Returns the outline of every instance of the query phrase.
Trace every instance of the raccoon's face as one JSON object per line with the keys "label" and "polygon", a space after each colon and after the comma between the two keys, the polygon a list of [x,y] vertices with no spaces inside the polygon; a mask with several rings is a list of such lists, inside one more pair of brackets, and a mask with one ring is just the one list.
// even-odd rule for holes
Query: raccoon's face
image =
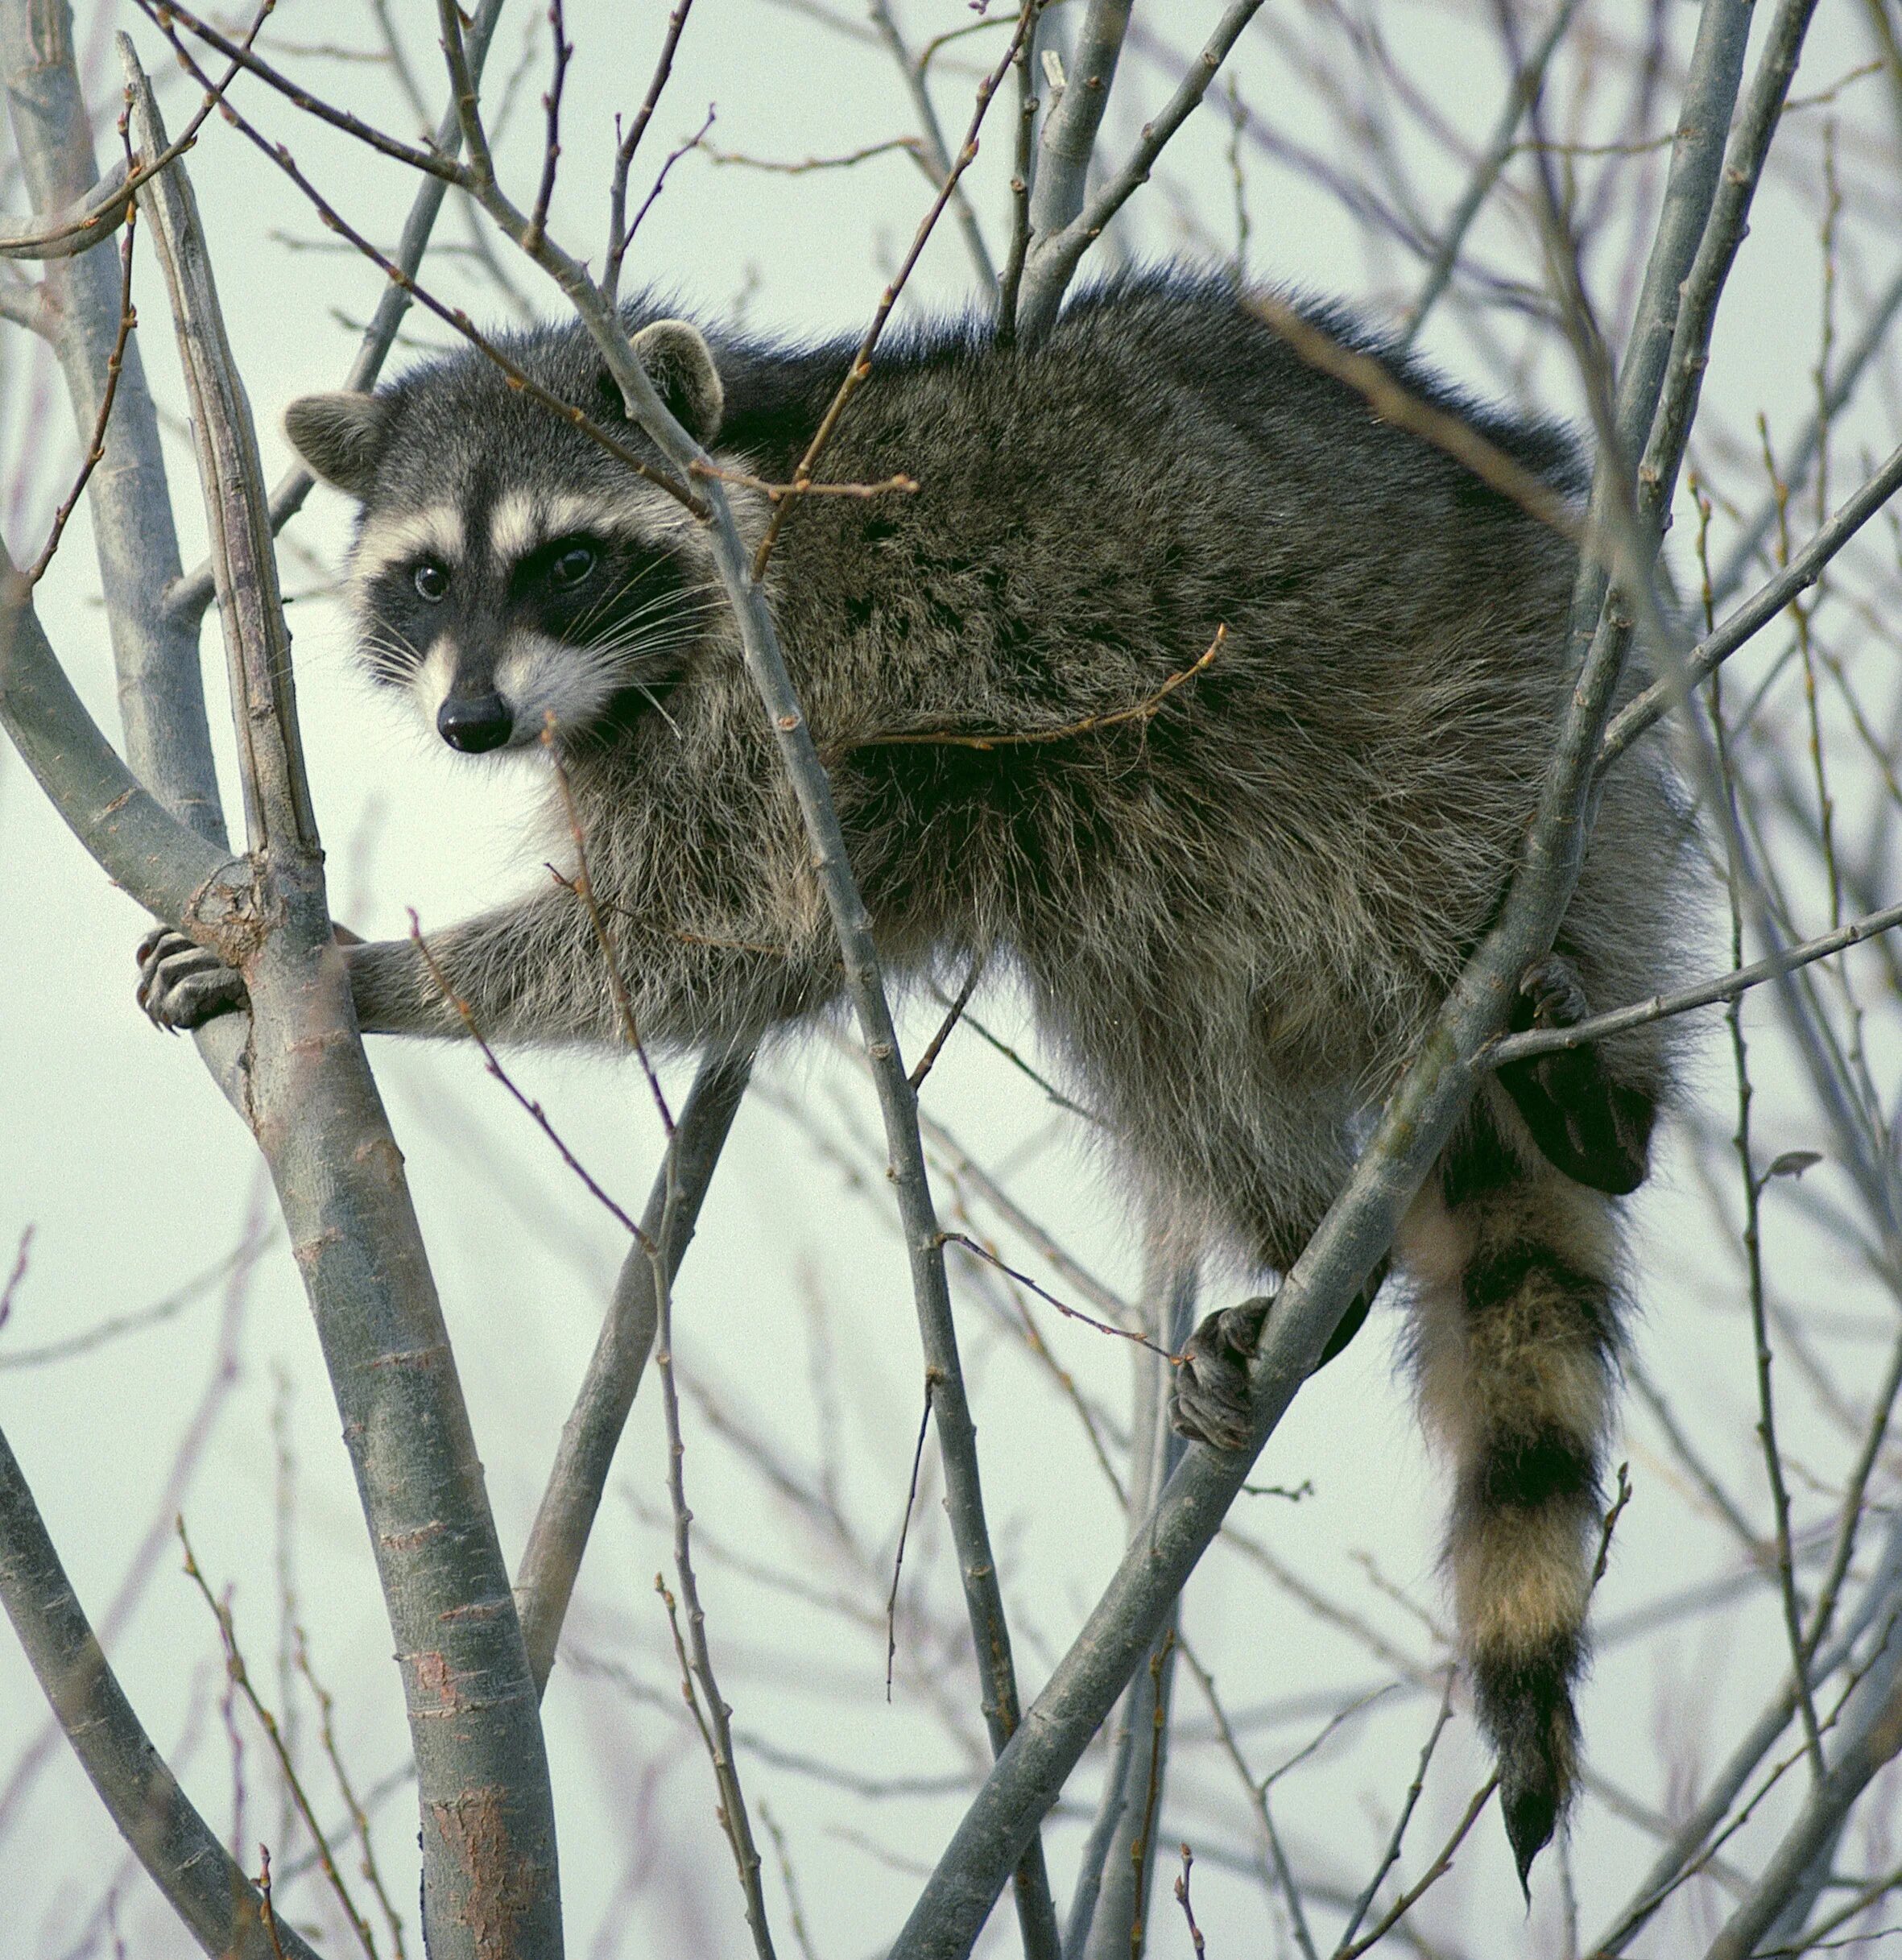
{"label": "raccoon's face", "polygon": [[564,737],[656,706],[695,646],[710,603],[688,587],[680,554],[657,534],[656,512],[639,498],[609,498],[569,492],[536,496],[517,490],[411,511],[370,508],[358,544],[352,584],[363,653],[377,678],[411,689],[424,713],[449,745],[469,754],[535,743],[548,729]]}
{"label": "raccoon's face", "polygon": [[[510,389],[501,373],[478,354],[424,370],[383,395],[341,394],[303,398],[287,411],[286,430],[313,472],[363,501],[349,589],[364,656],[376,679],[408,689],[444,742],[471,755],[608,730],[656,709],[693,655],[715,606],[693,522],[672,498],[627,469],[535,401]],[[703,339],[686,323],[664,321],[635,337],[651,371],[699,440],[709,440],[720,420],[720,382]],[[561,368],[577,351],[565,332],[544,345],[544,363]],[[573,399],[575,377],[558,371],[545,379]]]}

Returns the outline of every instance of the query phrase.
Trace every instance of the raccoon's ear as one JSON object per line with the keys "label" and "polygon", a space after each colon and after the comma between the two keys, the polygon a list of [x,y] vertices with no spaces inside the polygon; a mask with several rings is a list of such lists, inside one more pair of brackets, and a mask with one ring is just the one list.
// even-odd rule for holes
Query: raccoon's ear
{"label": "raccoon's ear", "polygon": [[292,445],[314,476],[360,499],[368,498],[388,436],[389,407],[382,399],[366,392],[336,391],[307,395],[292,402],[284,413],[283,427]]}
{"label": "raccoon's ear", "polygon": [[653,322],[633,337],[631,347],[672,414],[703,447],[716,436],[724,416],[724,391],[712,352],[698,328],[684,320],[669,319]]}

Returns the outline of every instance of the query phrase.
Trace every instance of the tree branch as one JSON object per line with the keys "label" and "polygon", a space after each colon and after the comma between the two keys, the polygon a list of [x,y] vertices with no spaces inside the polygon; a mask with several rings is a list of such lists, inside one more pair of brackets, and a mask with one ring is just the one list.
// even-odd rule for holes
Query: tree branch
{"label": "tree branch", "polygon": [[1263,0],[1233,0],[1164,108],[1143,129],[1129,159],[1084,207],[1083,192],[1090,159],[1131,8],[1127,0],[1094,0],[1079,39],[1076,73],[1046,122],[1042,157],[1031,203],[1031,238],[1017,313],[1017,331],[1027,340],[1036,340],[1053,324],[1070,281],[1084,254],[1135,191],[1147,181],[1163,149],[1197,107],[1240,35],[1259,10]]}
{"label": "tree branch", "polygon": [[[552,1960],[561,1950],[552,1800],[535,1689],[441,1314],[395,1143],[366,1064],[325,902],[322,857],[306,788],[266,496],[250,416],[230,356],[188,182],[177,167],[141,193],[159,246],[189,388],[228,647],[246,804],[263,891],[254,945],[242,963],[253,1007],[246,1112],[271,1168],[343,1420],[401,1665],[420,1781],[426,1941],[436,1960],[470,1960],[503,1949],[524,1960]],[[142,143],[163,143],[149,87],[122,37]]]}
{"label": "tree branch", "polygon": [[1902,447],[1898,447],[1874,475],[1817,531],[1800,553],[1679,661],[1619,710],[1606,730],[1597,764],[1599,770],[1608,767],[1650,726],[1688,697],[1689,692],[1817,581],[1829,562],[1902,486]]}
{"label": "tree branch", "polygon": [[[1524,967],[1549,949],[1578,876],[1589,822],[1592,766],[1623,661],[1624,635],[1603,612],[1606,580],[1589,538],[1581,559],[1572,618],[1588,621],[1576,679],[1526,843],[1498,919],[1453,987],[1420,1055],[1391,1098],[1345,1189],[1286,1278],[1250,1371],[1255,1437],[1243,1453],[1192,1448],[1136,1540],[965,1817],[892,1949],[891,1960],[963,1960],[1012,1862],[1160,1629],[1266,1442],[1393,1234],[1467,1103],[1484,1049],[1502,1028]],[[1662,387],[1669,326],[1713,200],[1749,23],[1747,0],[1708,0],[1686,82],[1684,115],[1631,339],[1654,356],[1627,371],[1619,396],[1619,432],[1635,435],[1600,456],[1591,508],[1615,512],[1631,492],[1628,456],[1642,452]]]}
{"label": "tree branch", "polygon": [[[924,159],[935,183],[941,187],[953,178],[953,163],[921,63],[912,55],[895,21],[888,0],[871,0],[870,12],[873,27],[899,71],[918,120]],[[973,267],[989,300],[995,300],[999,278],[970,199],[961,184],[951,194],[955,217]]]}
{"label": "tree branch", "polygon": [[530,1663],[539,1691],[545,1690],[572,1592],[613,1459],[653,1345],[659,1312],[655,1261],[662,1262],[670,1285],[693,1234],[702,1201],[750,1078],[754,1053],[747,1049],[706,1057],[680,1113],[639,1223],[647,1242],[631,1244],[574,1408],[564,1425],[552,1469],[517,1573],[515,1589]]}
{"label": "tree branch", "polygon": [[[372,388],[413,299],[410,283],[421,265],[449,184],[441,176],[428,176],[420,185],[403,225],[392,261],[406,277],[387,279],[341,387],[353,391]],[[174,580],[163,591],[163,608],[171,618],[194,629],[215,593],[213,569],[209,560]],[[269,508],[274,534],[300,510],[316,481],[300,462],[289,469],[271,491]],[[470,68],[478,85],[504,0],[483,0],[465,38]],[[432,148],[453,159],[461,143],[460,119],[453,102],[444,111],[432,140]]]}
{"label": "tree branch", "polygon": [[1450,282],[1462,246],[1474,221],[1515,149],[1518,129],[1530,105],[1539,97],[1552,59],[1577,11],[1581,0],[1560,0],[1544,31],[1513,80],[1494,130],[1461,197],[1454,207],[1396,344],[1402,351],[1411,348],[1429,313]]}
{"label": "tree branch", "polygon": [[1847,1733],[1835,1743],[1834,1762],[1811,1790],[1801,1809],[1763,1868],[1757,1884],[1709,1949],[1706,1960],[1750,1960],[1793,1892],[1801,1884],[1817,1853],[1833,1842],[1850,1809],[1877,1774],[1902,1751],[1902,1619],[1892,1619],[1871,1664],[1852,1691],[1838,1725]]}
{"label": "tree branch", "polygon": [[[934,1376],[933,1415],[946,1477],[947,1496],[993,1751],[1001,1751],[1019,1723],[1019,1704],[1009,1635],[982,1497],[974,1431],[963,1379],[937,1218],[916,1119],[916,1098],[905,1072],[868,914],[852,872],[827,777],[786,668],[764,588],[709,458],[672,417],[633,352],[621,320],[585,268],[544,234],[531,236],[527,219],[489,179],[476,193],[498,227],[562,288],[599,349],[628,411],[683,477],[704,485],[709,549],[740,631],[745,664],[763,702],[812,848],[812,864],[841,947],[846,993],[859,1022],[880,1105],[909,1261],[927,1371]],[[1035,1823],[1015,1857],[1019,1917],[1030,1960],[1054,1960],[1061,1945]],[[457,89],[464,109],[464,139],[472,156],[486,152],[478,106]],[[454,40],[453,0],[438,0],[445,45]],[[980,115],[1002,69],[980,94]]]}
{"label": "tree branch", "polygon": [[1773,956],[1681,990],[1598,1015],[1568,1028],[1532,1030],[1505,1038],[1490,1050],[1486,1060],[1495,1068],[1536,1055],[1572,1049],[1651,1022],[1706,1006],[1730,1001],[1759,984],[1780,978],[1802,966],[1854,946],[1902,924],[1902,904],[1883,909]]}
{"label": "tree branch", "polygon": [[221,1960],[318,1960],[312,1949],[282,1921],[267,1929],[260,1894],[184,1793],[145,1731],[96,1640],[48,1535],[20,1466],[5,1436],[0,1433],[0,1597],[30,1664],[79,1760],[128,1846],[206,1954]]}
{"label": "tree branch", "polygon": [[223,932],[247,912],[254,895],[250,867],[171,815],[134,778],[91,719],[45,638],[23,581],[9,558],[0,556],[0,719],[24,761],[68,827],[112,879],[150,911],[210,945],[224,945]]}

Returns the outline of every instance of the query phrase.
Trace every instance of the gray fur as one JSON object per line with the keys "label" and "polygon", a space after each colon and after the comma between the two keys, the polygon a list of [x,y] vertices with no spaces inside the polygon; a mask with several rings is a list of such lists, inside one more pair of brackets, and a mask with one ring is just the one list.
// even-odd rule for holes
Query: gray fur
{"label": "gray fur", "polygon": [[[1176,1233],[1268,1273],[1288,1267],[1342,1182],[1360,1121],[1394,1084],[1501,896],[1566,695],[1560,662],[1575,555],[1565,540],[1297,358],[1224,288],[1149,276],[1083,295],[1039,345],[1000,352],[978,323],[924,331],[884,354],[824,460],[833,481],[916,478],[916,495],[808,499],[792,514],[771,563],[772,607],[891,972],[961,976],[976,957],[1013,968],[1148,1208]],[[362,484],[365,544],[421,511],[459,543],[446,599],[419,610],[400,560],[358,581],[366,652],[382,677],[403,682],[445,635],[458,651],[432,671],[453,701],[502,699],[519,742],[540,734],[505,693],[510,649],[556,618],[483,543],[506,498],[595,510],[629,593],[590,622],[556,622],[579,709],[556,728],[643,1038],[674,1049],[808,1019],[837,999],[840,961],[800,823],[698,533],[679,509],[471,354],[424,366],[384,392],[374,481]],[[1667,984],[1685,884],[1685,821],[1658,750],[1643,744],[1610,781],[1560,948],[1594,1006],[1636,999]],[[1472,1314],[1586,1316],[1596,1382],[1615,1349],[1602,1248],[1566,1280],[1569,1222],[1525,1225],[1528,1197],[1552,1181],[1500,1090],[1487,1090],[1484,1177],[1456,1177],[1428,1246],[1526,1244],[1562,1278],[1505,1301],[1451,1272],[1415,1276],[1438,1351],[1479,1340]],[[587,918],[569,891],[545,880],[521,900],[432,937],[434,955],[486,1033],[500,1040],[614,1040],[616,1019]],[[710,391],[688,329],[647,324],[664,384],[722,460],[768,482],[788,479],[853,350],[781,349],[713,334]],[[1452,1438],[1464,1495],[1449,1554],[1464,1598],[1491,1568],[1464,1549],[1499,1506],[1545,1501],[1502,1490],[1499,1453],[1540,1423],[1536,1342],[1513,1364],[1437,1363],[1462,1406],[1429,1411]],[[1465,1605],[1489,1726],[1526,1788],[1534,1836],[1564,1809],[1579,1605],[1536,1710],[1486,1658]],[[366,1029],[455,1036],[462,1023],[409,944],[350,949],[354,990]],[[618,407],[589,344],[571,326],[528,333],[507,349],[544,386],[606,420]],[[1574,496],[1578,465],[1561,436],[1474,407],[1396,357],[1399,374]],[[1556,1444],[1582,1465],[1542,1542],[1573,1578],[1605,1417],[1586,1398]],[[1151,713],[1037,744],[889,743],[895,734],[1044,733],[1143,705],[1207,649],[1225,626],[1222,651]],[[1655,1026],[1622,1036],[1599,1060],[1646,1112],[1670,1087],[1668,1038]],[[338,482],[341,442],[297,407],[290,424],[316,469]],[[1615,1206],[1568,1184],[1585,1210],[1615,1223]]]}
{"label": "gray fur", "polygon": [[298,399],[286,410],[285,430],[289,439],[315,477],[354,496],[366,497],[373,490],[387,424],[386,403],[377,396],[363,392],[341,391]]}
{"label": "gray fur", "polygon": [[677,319],[654,321],[634,336],[631,346],[670,411],[693,436],[703,445],[712,441],[724,416],[724,394],[718,370],[705,337],[691,323]]}

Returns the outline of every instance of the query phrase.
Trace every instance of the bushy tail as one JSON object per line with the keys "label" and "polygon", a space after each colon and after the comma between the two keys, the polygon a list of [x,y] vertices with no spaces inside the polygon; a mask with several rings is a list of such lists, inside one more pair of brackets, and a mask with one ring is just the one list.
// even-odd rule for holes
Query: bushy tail
{"label": "bushy tail", "polygon": [[1616,1373],[1616,1209],[1611,1201],[1550,1168],[1499,1091],[1489,1088],[1411,1212],[1399,1251],[1416,1288],[1414,1354],[1423,1414],[1452,1457],[1456,1487],[1445,1552],[1460,1638],[1481,1720],[1497,1751],[1502,1808],[1522,1882],[1565,1813],[1577,1780],[1577,1729],[1571,1695],[1586,1657],[1585,1622],[1601,1527],[1600,1484]]}

